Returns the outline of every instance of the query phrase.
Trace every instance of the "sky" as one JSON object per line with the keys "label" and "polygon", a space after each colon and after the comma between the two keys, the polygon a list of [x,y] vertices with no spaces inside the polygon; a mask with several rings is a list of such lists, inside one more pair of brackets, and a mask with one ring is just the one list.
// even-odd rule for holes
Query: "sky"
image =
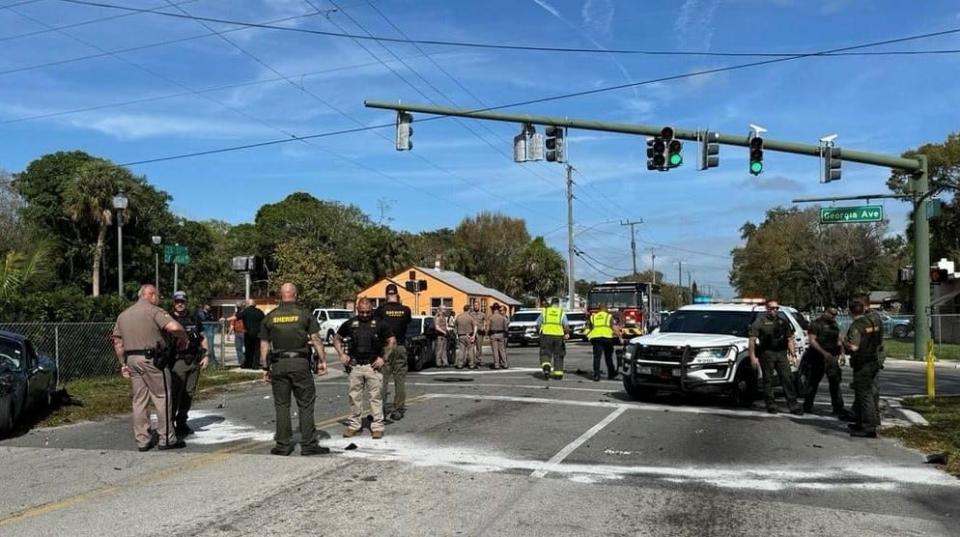
{"label": "sky", "polygon": [[[897,154],[924,143],[940,142],[957,129],[960,116],[960,54],[810,57],[744,69],[651,84],[643,81],[756,61],[749,57],[540,52],[379,42],[124,11],[54,0],[0,0],[0,168],[15,173],[46,152],[80,149],[122,164],[285,139],[288,143],[129,166],[173,197],[172,210],[186,218],[252,222],[259,207],[298,191],[358,206],[376,220],[410,232],[456,226],[464,217],[487,209],[526,219],[529,230],[567,255],[564,167],[555,163],[513,163],[512,138],[521,130],[518,124],[414,115],[413,151],[396,152],[392,127],[299,141],[292,138],[394,122],[394,112],[363,107],[364,99],[479,108],[628,84],[628,88],[510,108],[513,112],[747,134],[751,123],[767,128],[766,138],[813,143],[831,133],[842,148]],[[960,4],[947,0],[916,3],[906,12],[902,2],[839,0],[686,0],[678,3],[641,0],[173,0],[97,0],[104,3],[211,18],[358,35],[532,46],[700,52],[812,52],[960,28]],[[790,205],[793,198],[886,193],[887,169],[844,162],[842,181],[820,185],[818,159],[766,151],[764,174],[749,175],[747,148],[723,146],[718,169],[696,171],[696,143],[684,143],[685,165],[665,173],[647,171],[644,137],[573,129],[568,134],[568,157],[575,170],[575,204],[576,278],[603,280],[631,271],[630,234],[621,221],[636,220],[638,270],[654,265],[675,283],[679,271],[721,296],[734,296],[728,281],[731,250],[741,244],[739,228],[747,221],[760,222],[769,208]],[[863,50],[912,51],[960,48],[960,33]],[[892,233],[903,232],[909,208],[903,202],[882,200]]]}

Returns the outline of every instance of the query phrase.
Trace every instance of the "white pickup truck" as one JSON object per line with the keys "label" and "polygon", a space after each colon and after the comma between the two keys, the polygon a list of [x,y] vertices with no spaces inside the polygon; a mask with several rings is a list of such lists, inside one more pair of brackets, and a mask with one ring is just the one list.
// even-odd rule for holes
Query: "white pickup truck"
{"label": "white pickup truck", "polygon": [[[762,373],[750,366],[748,351],[748,328],[757,316],[765,314],[764,306],[753,304],[701,304],[685,306],[672,313],[653,333],[632,339],[625,353],[621,368],[624,388],[634,399],[648,399],[660,391],[688,392],[693,391],[709,391],[727,394],[739,405],[750,406],[757,395]],[[793,326],[797,354],[801,357],[807,346],[807,336],[800,323],[800,314],[793,308],[781,306],[778,314]]]}
{"label": "white pickup truck", "polygon": [[342,324],[353,316],[353,311],[346,309],[324,308],[316,308],[313,313],[320,325],[320,333],[324,340],[328,345],[333,343],[333,337]]}

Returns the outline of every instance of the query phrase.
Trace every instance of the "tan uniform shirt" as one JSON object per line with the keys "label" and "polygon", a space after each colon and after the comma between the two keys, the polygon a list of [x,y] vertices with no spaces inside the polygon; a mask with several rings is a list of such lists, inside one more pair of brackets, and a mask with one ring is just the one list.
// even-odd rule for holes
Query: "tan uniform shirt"
{"label": "tan uniform shirt", "polygon": [[477,330],[479,328],[473,316],[469,313],[463,312],[456,317],[455,324],[456,330],[458,335],[473,335],[475,327]]}
{"label": "tan uniform shirt", "polygon": [[133,305],[129,307],[118,316],[112,335],[121,339],[125,350],[130,351],[157,348],[158,344],[163,345],[165,341],[163,337],[163,328],[174,319],[169,313],[145,300],[141,299]]}
{"label": "tan uniform shirt", "polygon": [[479,332],[485,330],[485,324],[486,318],[485,314],[481,311],[472,311],[468,313],[475,321]]}
{"label": "tan uniform shirt", "polygon": [[508,322],[505,316],[499,313],[493,313],[489,319],[489,331],[494,332],[504,332],[507,330]]}

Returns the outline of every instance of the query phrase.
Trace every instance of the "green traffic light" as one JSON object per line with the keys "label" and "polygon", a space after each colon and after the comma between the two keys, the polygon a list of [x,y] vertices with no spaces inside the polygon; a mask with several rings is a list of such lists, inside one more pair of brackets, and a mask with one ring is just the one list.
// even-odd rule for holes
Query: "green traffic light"
{"label": "green traffic light", "polygon": [[679,166],[682,162],[682,155],[678,153],[674,153],[676,154],[671,154],[669,159],[671,167],[672,166]]}
{"label": "green traffic light", "polygon": [[763,163],[759,161],[754,161],[750,163],[750,169],[751,173],[756,175],[762,173],[763,169]]}

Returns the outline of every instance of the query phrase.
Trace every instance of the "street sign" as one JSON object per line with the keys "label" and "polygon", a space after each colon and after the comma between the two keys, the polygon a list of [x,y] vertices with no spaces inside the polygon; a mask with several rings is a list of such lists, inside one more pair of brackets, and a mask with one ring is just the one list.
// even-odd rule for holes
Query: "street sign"
{"label": "street sign", "polygon": [[942,214],[942,202],[938,199],[931,199],[926,201],[925,206],[925,214],[927,221],[938,217]]}
{"label": "street sign", "polygon": [[883,206],[868,205],[867,206],[849,207],[821,207],[820,212],[820,224],[846,223],[862,223],[879,222],[883,220]]}
{"label": "street sign", "polygon": [[163,250],[164,256],[164,263],[171,264],[184,265],[189,264],[190,260],[189,252],[187,246],[177,245],[165,245]]}

